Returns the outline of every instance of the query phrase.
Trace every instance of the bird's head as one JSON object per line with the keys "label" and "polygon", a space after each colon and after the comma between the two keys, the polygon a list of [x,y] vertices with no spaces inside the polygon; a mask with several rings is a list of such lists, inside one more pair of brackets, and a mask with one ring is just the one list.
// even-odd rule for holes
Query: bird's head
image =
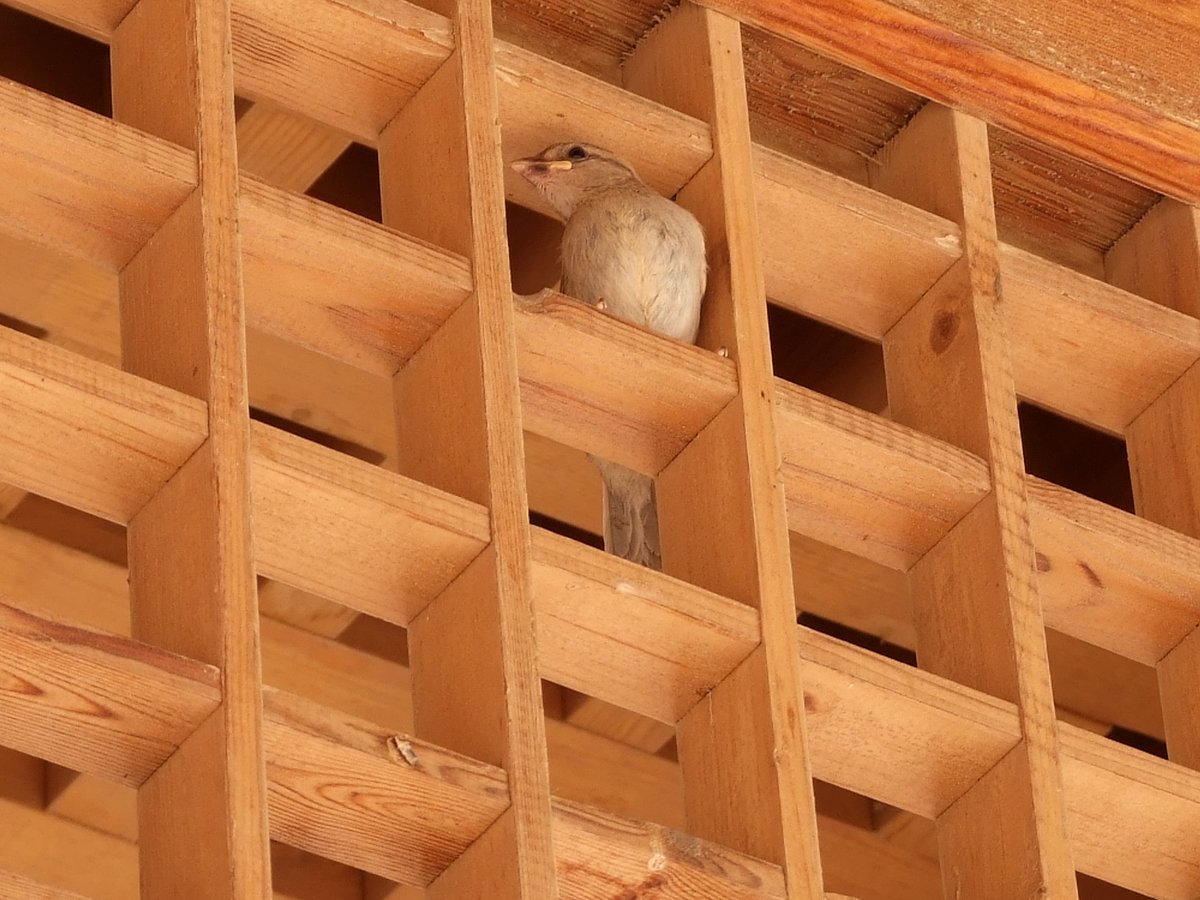
{"label": "bird's head", "polygon": [[577,206],[589,196],[618,186],[641,185],[640,181],[631,166],[609,151],[587,143],[574,142],[551,145],[536,156],[514,160],[510,166],[531,183],[563,219],[569,218]]}

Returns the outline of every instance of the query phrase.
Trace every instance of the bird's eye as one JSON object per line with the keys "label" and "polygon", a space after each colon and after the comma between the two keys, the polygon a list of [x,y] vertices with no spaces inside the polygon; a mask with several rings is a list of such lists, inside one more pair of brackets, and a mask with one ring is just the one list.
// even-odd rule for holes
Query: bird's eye
{"label": "bird's eye", "polygon": [[587,150],[581,146],[577,145],[571,147],[567,152],[567,158],[572,161],[580,161],[585,160],[588,156]]}

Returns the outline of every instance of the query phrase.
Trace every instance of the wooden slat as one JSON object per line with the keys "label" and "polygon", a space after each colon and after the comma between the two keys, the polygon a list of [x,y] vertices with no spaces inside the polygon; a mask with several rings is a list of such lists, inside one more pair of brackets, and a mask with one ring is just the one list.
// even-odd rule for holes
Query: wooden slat
{"label": "wooden slat", "polygon": [[780,305],[868,338],[878,341],[909,307],[962,255],[960,229],[953,222],[764,147],[754,147],[755,193],[761,225],[761,246],[767,295]]}
{"label": "wooden slat", "polygon": [[448,56],[452,46],[450,24],[445,18],[402,0],[385,4],[369,0],[305,0],[301,4],[284,0],[240,0],[233,4],[232,24],[235,73],[239,92],[252,99],[266,99],[346,132],[361,140],[373,143],[385,125]]}
{"label": "wooden slat", "polygon": [[[661,193],[673,196],[699,169],[712,154],[710,130],[706,123],[516,46],[501,41],[495,46],[504,160],[533,155],[557,141],[583,140],[613,150],[634,167],[643,181]],[[505,187],[507,199],[547,214],[554,215],[525,179],[505,169]]]}
{"label": "wooden slat", "polygon": [[1073,853],[1079,870],[1104,880],[1164,900],[1179,900],[1194,897],[1200,878],[1200,774],[1093,735],[1069,725],[1061,725],[1063,781]]}
{"label": "wooden slat", "polygon": [[7,329],[0,329],[0,416],[7,423],[0,441],[0,469],[4,481],[123,524],[166,482],[203,441],[206,427],[203,404],[163,387],[82,358]]}
{"label": "wooden slat", "polygon": [[76,769],[135,785],[141,785],[217,707],[219,672],[214,668],[142,644],[42,618],[8,605],[0,605],[0,639],[4,646],[0,664],[4,683],[0,701],[0,744]]}
{"label": "wooden slat", "polygon": [[555,804],[554,822],[560,897],[564,900],[590,900],[597,897],[651,897],[664,892],[709,900],[761,900],[787,897],[782,872],[775,866],[667,828],[624,819],[559,799]]}
{"label": "wooden slat", "polygon": [[1021,740],[1014,706],[916,669],[910,668],[801,627],[799,633],[805,683],[805,704],[815,776],[928,818],[936,818],[961,796]]}
{"label": "wooden slat", "polygon": [[504,772],[403,734],[329,712],[299,698],[271,690],[265,695],[265,735],[272,836],[305,850],[408,884],[427,885],[461,854],[509,804]]}
{"label": "wooden slat", "polygon": [[539,529],[533,537],[534,564],[532,577],[538,618],[539,664],[544,677],[672,725],[752,651],[759,641],[758,623],[752,609],[655,572]]}
{"label": "wooden slat", "polygon": [[1039,587],[1047,625],[1140,662],[1153,666],[1200,623],[1200,542],[1043,481],[1031,478],[1026,485],[1030,498],[1031,527],[1038,552]]}
{"label": "wooden slat", "polygon": [[987,493],[990,479],[982,459],[905,427],[776,379],[780,447],[788,504],[789,528],[798,533],[900,570],[907,570]]}
{"label": "wooden slat", "polygon": [[489,536],[486,514],[481,507],[265,426],[253,427],[253,492],[256,556],[260,573],[403,626],[446,587],[487,544]]}
{"label": "wooden slat", "polygon": [[264,101],[256,103],[237,119],[238,164],[241,170],[277,187],[298,192],[306,192],[351,144],[351,137],[325,124]]}
{"label": "wooden slat", "polygon": [[0,870],[0,894],[7,896],[24,898],[24,900],[85,900],[84,895],[50,886],[46,884],[40,883],[13,872]]}
{"label": "wooden slat", "polygon": [[57,247],[114,270],[123,266],[196,185],[196,164],[194,155],[180,148],[7,79],[0,79],[0,117],[7,123],[0,138],[0,166],[6,175],[0,185],[0,228],[19,237]]}
{"label": "wooden slat", "polygon": [[[522,391],[523,426],[528,430],[650,474],[657,473],[688,444],[737,393],[734,364],[710,352],[662,337],[622,322],[549,290],[534,303],[519,305],[516,318]],[[638,359],[638,365],[613,365],[613,360]]]}
{"label": "wooden slat", "polygon": [[1004,245],[1000,256],[1005,315],[1013,352],[1013,368],[1018,392],[1027,399],[1115,434],[1123,434],[1125,427],[1200,357],[1200,321],[1059,266],[1021,250]]}
{"label": "wooden slat", "polygon": [[292,195],[246,175],[241,181],[242,243],[248,324],[367,371],[390,377],[468,295],[472,285],[465,261],[309,198]]}

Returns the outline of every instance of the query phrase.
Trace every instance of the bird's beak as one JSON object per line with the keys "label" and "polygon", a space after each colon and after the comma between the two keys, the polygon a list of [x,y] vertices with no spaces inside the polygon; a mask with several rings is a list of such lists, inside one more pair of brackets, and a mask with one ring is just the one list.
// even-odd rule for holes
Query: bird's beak
{"label": "bird's beak", "polygon": [[513,170],[528,180],[532,180],[540,173],[547,173],[551,171],[567,171],[573,168],[571,160],[556,160],[546,161],[535,157],[515,159],[510,165]]}

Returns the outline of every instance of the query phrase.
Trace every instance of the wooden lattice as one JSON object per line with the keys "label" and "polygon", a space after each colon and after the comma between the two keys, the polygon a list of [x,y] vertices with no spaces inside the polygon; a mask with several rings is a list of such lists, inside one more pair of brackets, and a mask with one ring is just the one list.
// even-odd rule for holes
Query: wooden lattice
{"label": "wooden lattice", "polygon": [[[897,26],[895,45],[845,50],[815,8],[812,48],[692,2],[629,4],[607,44],[538,34],[537,3],[503,2],[507,39],[496,40],[487,0],[450,0],[437,12],[396,0],[20,0],[19,7],[110,45],[113,118],[0,78],[0,298],[0,501],[6,516],[28,492],[125,527],[129,569],[10,523],[0,530],[0,895],[176,898],[269,897],[299,897],[566,898],[982,898],[1089,897],[1076,873],[1157,898],[1200,897],[1200,637],[1200,225],[1195,208],[1064,156],[1079,128],[1056,150],[831,63],[813,51],[874,58],[899,81],[916,33]],[[702,220],[711,274],[698,347],[670,342],[550,291],[539,305],[513,306],[513,282],[553,280],[555,231],[506,161],[576,137],[612,148]],[[872,412],[782,379],[773,371],[766,302],[881,345],[887,398]],[[1025,472],[1018,399],[1126,440],[1137,517]],[[529,522],[530,509],[593,532],[597,513],[584,451],[657,475],[665,574],[650,572]],[[383,225],[304,194],[353,139],[378,150]],[[855,129],[837,148],[821,136],[846,124],[813,116],[808,132],[787,125],[809,86],[835,80]],[[938,829],[935,857],[830,811],[839,802]],[[917,648],[919,669],[796,623],[800,610]],[[407,652],[371,653],[344,637],[361,612],[407,630]],[[1077,224],[1047,201],[1036,167],[1060,165],[1088,218]],[[1092,720],[1167,739],[1169,762],[1086,729]],[[276,426],[334,434],[377,465]],[[1109,166],[1134,177],[1152,169],[1152,155]],[[1146,140],[1168,157],[1173,125]],[[1164,168],[1160,191],[1185,183]]]}

